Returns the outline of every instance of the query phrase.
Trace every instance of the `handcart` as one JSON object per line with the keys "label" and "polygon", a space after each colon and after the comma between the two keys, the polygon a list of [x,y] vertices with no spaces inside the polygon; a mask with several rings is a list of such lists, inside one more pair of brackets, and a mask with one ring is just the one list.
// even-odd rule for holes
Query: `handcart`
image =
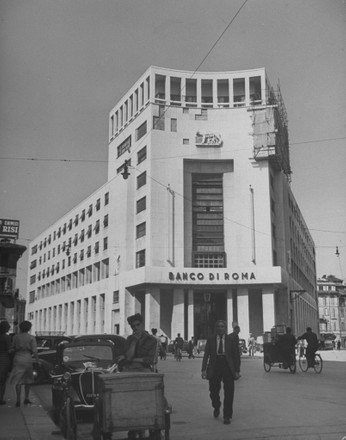
{"label": "handcart", "polygon": [[127,432],[127,438],[138,438],[154,440],[169,440],[170,420],[170,409],[164,395],[164,389],[163,374],[155,373],[133,372],[123,372],[119,373],[107,374],[99,376],[99,395],[95,401],[93,435],[94,440],[110,440],[113,432]]}
{"label": "handcart", "polygon": [[296,371],[296,364],[295,353],[291,354],[289,362],[285,359],[284,354],[280,345],[276,342],[267,342],[263,344],[263,364],[265,372],[270,372],[272,367],[277,367],[285,369],[289,369],[290,373],[294,374]]}

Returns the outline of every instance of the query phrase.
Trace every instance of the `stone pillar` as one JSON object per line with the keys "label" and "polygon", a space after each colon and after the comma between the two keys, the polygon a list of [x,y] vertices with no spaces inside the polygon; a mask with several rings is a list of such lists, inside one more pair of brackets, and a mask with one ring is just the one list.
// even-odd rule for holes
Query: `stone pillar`
{"label": "stone pillar", "polygon": [[150,291],[146,291],[145,298],[145,317],[146,329],[150,334],[152,328],[157,328],[159,332],[160,326],[160,292],[159,288],[151,288]]}
{"label": "stone pillar", "polygon": [[228,329],[227,332],[230,333],[233,331],[233,327],[234,323],[233,322],[233,297],[232,288],[228,288],[227,291],[227,325]]}
{"label": "stone pillar", "polygon": [[173,294],[173,300],[172,323],[172,339],[174,339],[179,332],[183,338],[184,334],[184,292],[183,288],[175,288]]}
{"label": "stone pillar", "polygon": [[191,289],[188,289],[188,337],[190,340],[191,336],[194,336],[194,296],[193,289],[189,288]]}
{"label": "stone pillar", "polygon": [[262,291],[263,316],[263,328],[264,332],[268,331],[272,330],[271,329],[275,324],[275,310],[274,291],[273,291],[268,288],[264,288]]}
{"label": "stone pillar", "polygon": [[241,329],[242,337],[246,340],[248,339],[250,330],[249,315],[249,298],[248,289],[240,286],[237,290],[238,317],[238,324]]}

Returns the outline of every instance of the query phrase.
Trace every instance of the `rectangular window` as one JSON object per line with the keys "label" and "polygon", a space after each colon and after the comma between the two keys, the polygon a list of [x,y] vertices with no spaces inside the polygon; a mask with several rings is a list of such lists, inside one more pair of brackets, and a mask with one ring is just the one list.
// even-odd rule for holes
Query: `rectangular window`
{"label": "rectangular window", "polygon": [[102,261],[101,274],[101,278],[104,279],[109,278],[109,260],[108,258]]}
{"label": "rectangular window", "polygon": [[88,216],[90,217],[92,215],[93,211],[93,206],[94,205],[90,204],[88,210]]}
{"label": "rectangular window", "polygon": [[100,230],[100,220],[97,220],[94,227],[95,234],[98,234]]}
{"label": "rectangular window", "polygon": [[235,107],[244,106],[245,104],[245,79],[243,78],[239,78],[237,79],[233,79],[233,97],[234,105]]}
{"label": "rectangular window", "polygon": [[171,118],[171,132],[177,132],[177,119],[173,118]]}
{"label": "rectangular window", "polygon": [[85,219],[85,210],[84,208],[80,217],[81,221],[84,221]]}
{"label": "rectangular window", "polygon": [[142,267],[145,266],[145,249],[138,252],[136,252],[136,268]]}
{"label": "rectangular window", "polygon": [[101,198],[97,199],[96,206],[95,205],[96,211],[98,211],[100,210],[101,203],[101,199],[99,199]]}
{"label": "rectangular window", "polygon": [[113,294],[113,304],[118,304],[119,302],[119,291],[114,291]]}
{"label": "rectangular window", "polygon": [[92,266],[88,266],[86,269],[86,284],[91,284],[92,282]]}
{"label": "rectangular window", "polygon": [[203,78],[201,82],[202,102],[202,107],[212,107],[213,101],[213,81],[211,80],[203,80]]}
{"label": "rectangular window", "polygon": [[260,105],[262,101],[261,94],[261,79],[260,75],[255,77],[250,77],[249,81],[250,83],[250,100],[252,105]]}
{"label": "rectangular window", "polygon": [[98,254],[99,252],[99,242],[96,242],[94,248],[95,254]]}
{"label": "rectangular window", "polygon": [[186,79],[186,94],[185,99],[187,108],[188,107],[196,107],[197,105],[197,80],[195,79]]}
{"label": "rectangular window", "polygon": [[136,226],[136,237],[137,239],[146,235],[146,222],[144,222]]}
{"label": "rectangular window", "polygon": [[163,75],[156,74],[155,77],[155,98],[158,100],[156,101],[165,100],[165,85],[166,77]]}
{"label": "rectangular window", "polygon": [[218,79],[217,82],[217,91],[218,101],[219,107],[227,107],[229,102],[229,83],[228,79]]}
{"label": "rectangular window", "polygon": [[100,263],[96,263],[95,262],[93,270],[94,268],[93,281],[95,282],[100,281]]}
{"label": "rectangular window", "polygon": [[159,130],[164,131],[165,129],[165,121],[164,117],[154,116],[153,117],[153,129],[155,130]]}
{"label": "rectangular window", "polygon": [[105,193],[105,200],[104,204],[107,205],[108,205],[109,201],[109,192]]}
{"label": "rectangular window", "polygon": [[137,189],[138,189],[146,184],[146,172],[144,172],[140,174],[137,178]]}
{"label": "rectangular window", "polygon": [[105,237],[103,240],[103,250],[107,250],[108,248],[108,237]]}
{"label": "rectangular window", "polygon": [[146,146],[142,148],[137,154],[137,164],[139,164],[145,160],[146,160],[147,156],[147,148]]}
{"label": "rectangular window", "polygon": [[147,122],[145,121],[144,123],[139,126],[136,130],[136,141],[137,141],[143,137],[147,132]]}
{"label": "rectangular window", "polygon": [[85,270],[84,268],[79,271],[79,284],[80,286],[84,286],[85,284]]}
{"label": "rectangular window", "polygon": [[170,91],[171,95],[170,96],[171,104],[176,105],[181,102],[181,78],[175,77],[171,77],[170,80]]}
{"label": "rectangular window", "polygon": [[130,151],[131,145],[131,136],[130,136],[124,140],[117,148],[117,156],[118,158],[127,151]]}
{"label": "rectangular window", "polygon": [[88,246],[86,254],[87,254],[87,257],[90,257],[91,255],[91,246]]}
{"label": "rectangular window", "polygon": [[141,212],[146,209],[146,197],[142,197],[144,198],[139,199],[136,204],[136,212],[137,214]]}
{"label": "rectangular window", "polygon": [[108,214],[104,216],[103,223],[104,228],[108,227],[109,222],[108,218]]}

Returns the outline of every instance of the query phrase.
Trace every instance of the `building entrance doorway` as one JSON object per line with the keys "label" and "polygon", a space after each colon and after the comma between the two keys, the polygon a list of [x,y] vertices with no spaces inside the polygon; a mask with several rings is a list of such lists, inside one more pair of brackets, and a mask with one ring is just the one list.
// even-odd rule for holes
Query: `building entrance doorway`
{"label": "building entrance doorway", "polygon": [[214,331],[216,321],[221,319],[227,321],[227,296],[225,291],[194,291],[194,337],[196,342],[199,339],[207,339]]}

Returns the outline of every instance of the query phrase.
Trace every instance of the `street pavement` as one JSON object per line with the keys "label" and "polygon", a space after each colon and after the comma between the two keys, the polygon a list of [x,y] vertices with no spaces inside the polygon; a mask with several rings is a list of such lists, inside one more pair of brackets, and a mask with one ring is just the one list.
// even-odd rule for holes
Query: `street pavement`
{"label": "street pavement", "polygon": [[[268,373],[264,373],[262,356],[258,354],[251,358],[247,356],[242,357],[241,378],[236,384],[233,419],[231,425],[223,425],[221,417],[214,420],[208,394],[208,382],[200,379],[201,357],[189,360],[184,356],[182,362],[176,362],[171,355],[166,360],[159,363],[159,371],[165,374],[165,394],[173,409],[170,436],[171,440],[291,440],[346,440],[346,350],[340,351],[321,352],[324,363],[323,372],[319,375],[310,370],[306,373],[300,372],[297,365],[297,374],[291,374],[286,370],[274,368]],[[51,399],[49,384],[32,388],[31,397],[33,405],[16,408],[14,389],[8,385],[6,394],[7,405],[0,406],[0,440],[59,440],[63,438],[58,428],[51,420],[48,414]],[[78,440],[91,440],[91,425],[80,423],[78,427]],[[116,433],[112,439],[121,438]]]}

